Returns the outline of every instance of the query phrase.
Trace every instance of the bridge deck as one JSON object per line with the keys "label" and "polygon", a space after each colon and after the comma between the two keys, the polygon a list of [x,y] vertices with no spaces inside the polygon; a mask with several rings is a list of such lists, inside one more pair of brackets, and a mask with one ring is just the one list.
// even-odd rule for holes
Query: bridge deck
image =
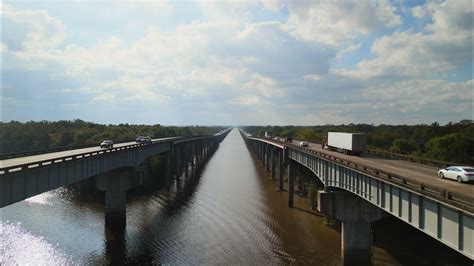
{"label": "bridge deck", "polygon": [[[454,180],[448,179],[440,179],[437,175],[439,168],[432,166],[401,160],[369,154],[362,154],[361,156],[345,155],[339,152],[326,150],[321,148],[320,144],[310,143],[308,149],[343,159],[350,160],[356,163],[379,169],[380,170],[389,172],[424,183],[433,185],[433,186],[445,189],[452,192],[458,193],[471,199],[471,202],[474,202],[474,185],[463,183],[462,184],[458,183]],[[267,140],[264,141],[271,142],[280,147],[282,143]],[[297,140],[293,141],[294,145],[300,142]]]}
{"label": "bridge deck", "polygon": [[[4,160],[0,160],[0,168],[4,168],[13,167],[19,165],[28,164],[48,160],[52,160],[56,158],[62,158],[64,157],[78,155],[78,154],[94,152],[104,150],[97,146],[93,147],[85,148],[55,152],[42,154],[27,156],[9,159]],[[131,142],[118,143],[114,144],[114,148],[117,148],[135,144],[137,143],[133,141]],[[151,141],[156,142],[166,141],[180,137],[171,137],[167,138],[154,139]]]}
{"label": "bridge deck", "polygon": [[309,148],[315,151],[330,154],[333,156],[354,161],[355,162],[382,170],[390,172],[425,183],[428,183],[435,186],[448,189],[450,191],[462,194],[467,197],[471,197],[474,202],[474,185],[463,183],[462,184],[450,179],[442,179],[437,176],[439,168],[422,164],[389,158],[368,154],[363,154],[360,156],[345,155],[335,151],[329,151],[322,149],[319,144],[310,143]]}

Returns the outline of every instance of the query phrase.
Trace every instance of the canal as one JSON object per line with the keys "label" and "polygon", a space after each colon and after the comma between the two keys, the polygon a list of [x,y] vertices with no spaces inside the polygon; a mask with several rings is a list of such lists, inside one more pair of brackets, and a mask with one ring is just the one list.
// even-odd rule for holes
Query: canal
{"label": "canal", "polygon": [[[326,219],[309,209],[307,200],[295,196],[295,209],[287,208],[287,192],[277,192],[277,180],[272,180],[250,153],[238,132],[235,128],[223,142],[204,168],[195,176],[176,184],[172,190],[159,189],[146,193],[129,193],[127,204],[127,226],[123,232],[110,232],[104,229],[104,208],[101,196],[84,198],[72,187],[60,188],[1,209],[0,265],[35,264],[114,264],[121,261],[132,264],[274,264],[301,263],[327,265],[340,265],[340,233],[337,227],[326,226]],[[419,264],[463,264],[467,260],[414,231],[399,237],[398,231],[412,230],[393,220],[388,220],[374,225],[374,264],[405,264],[409,261]],[[415,256],[420,244],[426,245],[427,253]],[[418,244],[408,243],[411,239],[415,239]]]}

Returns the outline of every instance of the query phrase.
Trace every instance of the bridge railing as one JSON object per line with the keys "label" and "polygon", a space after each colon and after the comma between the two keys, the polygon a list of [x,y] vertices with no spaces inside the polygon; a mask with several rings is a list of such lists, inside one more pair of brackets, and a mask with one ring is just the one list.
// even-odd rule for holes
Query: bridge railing
{"label": "bridge railing", "polygon": [[[0,160],[3,160],[16,158],[35,155],[44,154],[48,153],[64,151],[78,149],[95,147],[99,145],[95,144],[82,144],[80,145],[74,145],[45,149],[29,151],[24,151],[1,154],[0,155]],[[177,136],[174,138],[200,137],[215,136],[219,136],[228,132],[230,130],[228,129],[224,131],[222,131],[213,135],[205,135],[199,134],[201,135],[185,136]],[[128,141],[123,141],[126,142],[134,141],[135,140],[130,140]],[[166,138],[171,138],[169,137],[163,137]]]}
{"label": "bridge railing", "polygon": [[[274,140],[271,141],[286,145],[286,146],[299,151],[342,164],[380,179],[408,189],[423,195],[431,196],[441,201],[448,203],[461,209],[466,210],[473,214],[474,210],[474,198],[472,195],[471,197],[447,190],[447,189],[434,186],[428,183],[421,182],[412,178],[399,175],[392,172],[382,170],[375,167],[365,165],[351,160],[301,147],[297,145]],[[268,141],[268,139],[258,138],[257,139]]]}
{"label": "bridge railing", "polygon": [[10,159],[15,158],[28,156],[42,154],[56,152],[70,150],[85,148],[88,148],[97,146],[99,145],[93,144],[83,144],[81,145],[75,145],[45,149],[29,151],[14,152],[12,153],[0,154],[0,160]]}
{"label": "bridge railing", "polygon": [[[365,153],[376,155],[388,158],[397,159],[412,162],[444,168],[449,166],[458,165],[462,164],[454,162],[443,161],[432,159],[409,155],[390,152],[378,149],[370,148],[366,148]],[[320,145],[323,143],[313,140],[301,140],[306,141],[315,144]],[[275,140],[271,139],[271,141],[282,142]],[[262,137],[257,137],[260,138]]]}
{"label": "bridge railing", "polygon": [[15,165],[7,167],[0,167],[0,175],[3,175],[40,167],[44,167],[49,166],[53,164],[58,164],[66,162],[73,160],[78,160],[89,157],[94,156],[102,156],[114,152],[130,149],[134,149],[139,148],[144,146],[148,146],[165,142],[174,142],[177,140],[188,141],[205,138],[210,138],[221,137],[219,136],[199,135],[201,136],[194,136],[190,138],[179,137],[162,139],[163,140],[154,140],[152,144],[132,144],[124,146],[98,150],[81,153],[77,154],[58,157],[52,158],[50,159]]}

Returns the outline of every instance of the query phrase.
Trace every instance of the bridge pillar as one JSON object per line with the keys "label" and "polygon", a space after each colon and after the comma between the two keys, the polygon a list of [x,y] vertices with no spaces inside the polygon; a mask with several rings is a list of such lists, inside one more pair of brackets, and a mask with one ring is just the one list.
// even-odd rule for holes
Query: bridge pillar
{"label": "bridge pillar", "polygon": [[141,177],[142,175],[143,186],[146,188],[154,184],[151,176],[150,173],[150,158],[147,159],[146,159],[142,162]]}
{"label": "bridge pillar", "polygon": [[280,153],[279,151],[279,191],[283,191],[284,189],[284,179],[283,181],[284,175],[284,151],[283,149]]}
{"label": "bridge pillar", "polygon": [[117,228],[123,228],[126,224],[126,191],[141,184],[135,169],[119,169],[112,171],[100,175],[96,177],[96,187],[100,190],[105,192],[105,223],[106,227],[114,229]]}
{"label": "bridge pillar", "polygon": [[342,222],[341,251],[342,261],[343,265],[371,265],[372,259],[372,248],[371,222],[378,220],[384,217],[384,212],[379,208],[373,205],[361,198],[351,193],[343,191],[338,191],[334,192],[318,192],[318,210],[329,218],[336,219]]}
{"label": "bridge pillar", "polygon": [[267,144],[266,147],[266,171],[269,172],[270,170],[270,160],[271,154],[270,149],[271,151],[270,144]]}
{"label": "bridge pillar", "polygon": [[275,155],[275,146],[273,146],[271,150],[271,167],[272,167],[271,169],[272,179],[275,179],[275,168],[276,170],[275,162],[276,164]]}
{"label": "bridge pillar", "polygon": [[292,208],[293,206],[293,194],[294,190],[293,187],[293,183],[295,172],[295,167],[294,163],[290,161],[288,164],[288,206]]}

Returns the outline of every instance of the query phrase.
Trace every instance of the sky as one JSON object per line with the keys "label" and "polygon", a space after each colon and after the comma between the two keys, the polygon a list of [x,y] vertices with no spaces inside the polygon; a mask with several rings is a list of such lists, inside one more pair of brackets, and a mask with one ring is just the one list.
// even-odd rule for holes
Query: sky
{"label": "sky", "polygon": [[469,0],[410,1],[406,0],[354,1],[263,0],[249,1],[30,1],[3,1],[1,5],[2,35],[0,51],[2,60],[1,113],[2,121],[81,120],[107,124],[129,123],[134,124],[191,125],[310,125],[359,123],[374,124],[443,124],[473,118],[473,1]]}

